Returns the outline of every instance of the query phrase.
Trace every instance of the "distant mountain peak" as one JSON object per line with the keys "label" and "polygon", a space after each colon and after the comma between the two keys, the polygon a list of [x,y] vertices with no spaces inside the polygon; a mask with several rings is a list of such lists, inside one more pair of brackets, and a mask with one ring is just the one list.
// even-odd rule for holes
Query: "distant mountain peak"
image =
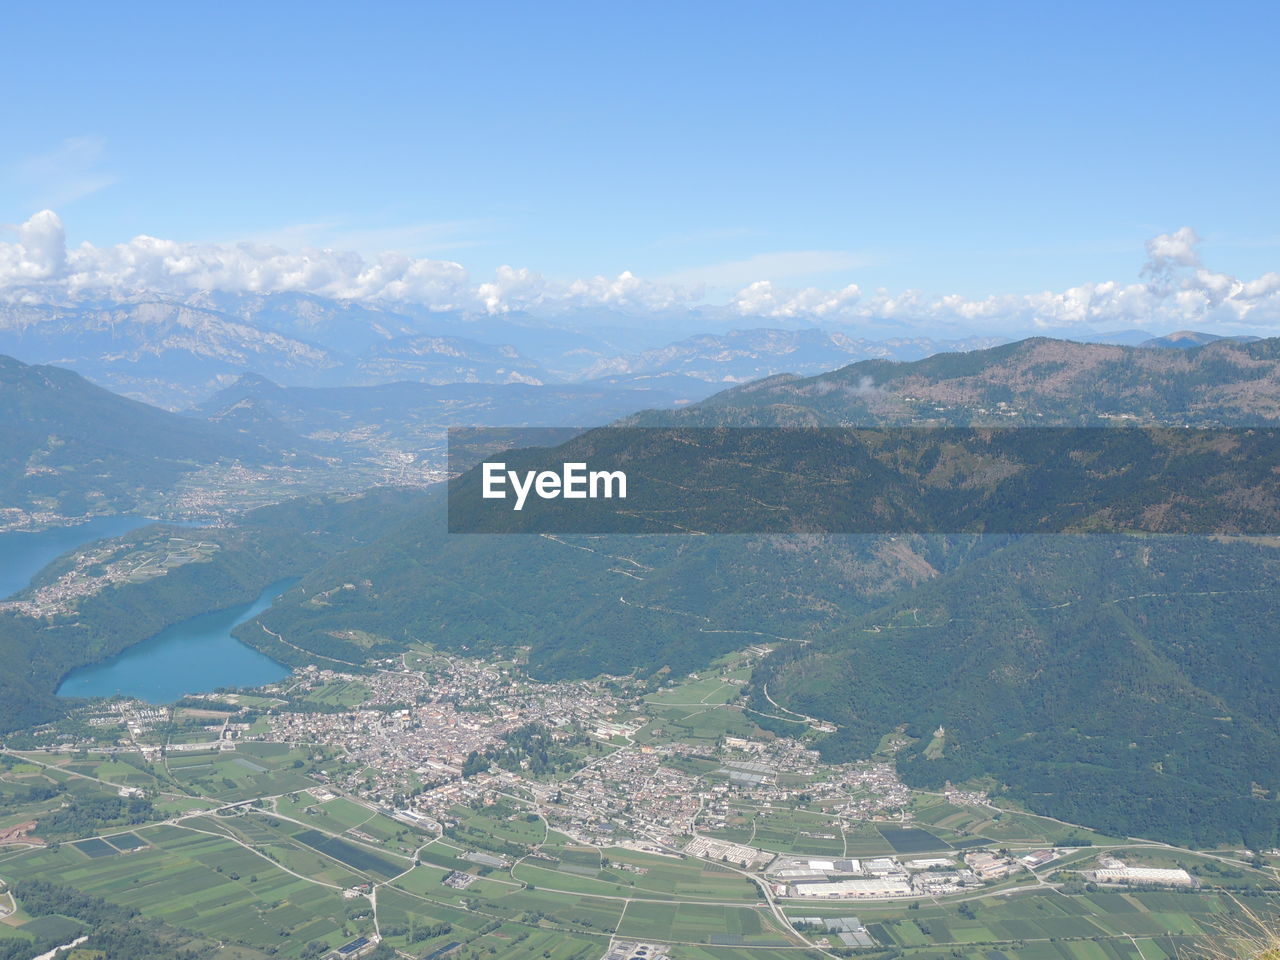
{"label": "distant mountain peak", "polygon": [[1149,339],[1137,345],[1144,348],[1161,348],[1190,349],[1206,345],[1210,343],[1226,340],[1244,343],[1255,342],[1262,338],[1251,336],[1226,336],[1191,330],[1180,330],[1161,337]]}
{"label": "distant mountain peak", "polygon": [[231,389],[240,388],[271,389],[280,389],[279,385],[270,379],[260,374],[253,372],[245,372],[238,377],[231,386]]}

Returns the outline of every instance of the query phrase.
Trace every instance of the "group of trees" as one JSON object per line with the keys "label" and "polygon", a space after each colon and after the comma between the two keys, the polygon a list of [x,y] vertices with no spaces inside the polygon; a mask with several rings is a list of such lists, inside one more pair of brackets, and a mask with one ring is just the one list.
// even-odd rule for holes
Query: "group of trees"
{"label": "group of trees", "polygon": [[[85,951],[101,960],[197,960],[197,954],[184,947],[172,931],[165,931],[158,924],[140,919],[137,910],[116,905],[101,898],[85,894],[73,888],[38,879],[28,879],[16,883],[11,891],[24,911],[34,917],[58,916],[71,918],[82,924],[89,939],[82,945]],[[62,944],[38,938],[33,940],[0,938],[0,960],[28,960]]]}
{"label": "group of trees", "polygon": [[493,764],[515,773],[525,769],[535,776],[556,771],[569,772],[582,765],[582,759],[569,748],[591,742],[590,738],[578,732],[558,740],[550,728],[540,722],[529,722],[503,736],[500,743],[484,751],[473,751],[467,756],[462,769],[462,778],[469,778],[487,771]]}
{"label": "group of trees", "polygon": [[67,806],[44,815],[39,819],[38,834],[48,841],[89,835],[105,827],[125,826],[144,823],[155,819],[156,812],[150,800],[145,798],[91,797],[87,798],[76,798]]}

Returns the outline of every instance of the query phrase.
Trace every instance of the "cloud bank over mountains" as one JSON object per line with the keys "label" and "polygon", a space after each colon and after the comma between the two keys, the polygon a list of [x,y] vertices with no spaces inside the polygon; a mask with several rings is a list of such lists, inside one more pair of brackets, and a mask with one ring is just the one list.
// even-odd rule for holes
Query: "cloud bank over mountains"
{"label": "cloud bank over mountains", "polygon": [[765,278],[746,283],[724,303],[708,302],[704,285],[677,279],[651,281],[626,272],[612,278],[600,276],[564,283],[523,268],[501,267],[491,279],[475,280],[461,263],[386,253],[370,259],[354,252],[311,248],[295,251],[264,243],[210,244],[188,243],[143,236],[111,246],[67,246],[64,225],[56,213],[46,209],[13,229],[17,239],[0,243],[0,303],[60,303],[159,296],[179,299],[203,293],[304,293],[341,300],[378,302],[433,310],[495,315],[516,311],[549,316],[598,307],[639,316],[696,310],[726,319],[836,324],[891,323],[923,333],[1008,333],[1039,329],[1046,333],[1083,327],[1100,330],[1139,327],[1164,330],[1191,327],[1264,335],[1280,332],[1280,272],[1245,280],[1208,269],[1198,255],[1199,236],[1188,226],[1147,242],[1148,259],[1138,281],[1093,281],[1062,291],[1027,295],[994,294],[984,298],[863,290],[855,283],[839,289],[785,287]]}

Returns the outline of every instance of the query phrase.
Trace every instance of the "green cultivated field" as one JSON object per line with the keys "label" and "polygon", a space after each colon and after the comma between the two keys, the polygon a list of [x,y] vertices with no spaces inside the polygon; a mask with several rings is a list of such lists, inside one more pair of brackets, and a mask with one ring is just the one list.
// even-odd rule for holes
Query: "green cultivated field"
{"label": "green cultivated field", "polygon": [[391,859],[369,848],[314,830],[305,830],[294,835],[294,839],[312,848],[361,872],[377,875],[381,878],[391,878],[409,869],[409,864]]}
{"label": "green cultivated field", "polygon": [[[830,816],[801,809],[778,807],[770,810],[754,811],[754,838],[749,829],[742,841],[765,849],[788,854],[809,854],[823,856],[842,856],[846,850],[839,821]],[[888,847],[883,839],[872,831],[867,837],[876,839],[881,847]]]}
{"label": "green cultivated field", "polygon": [[[714,675],[706,676],[698,680],[690,680],[646,697],[645,702],[656,706],[675,705],[724,704],[739,699],[742,689],[740,685],[725,683],[718,672]],[[742,671],[728,676],[741,680],[749,677],[749,671]]]}
{"label": "green cultivated field", "polygon": [[303,702],[318,704],[322,706],[332,706],[353,707],[365,700],[369,692],[368,686],[358,681],[335,680],[308,692]]}
{"label": "green cultivated field", "polygon": [[298,791],[314,785],[314,781],[303,773],[308,754],[306,750],[292,750],[279,744],[247,743],[239,746],[236,751],[181,754],[169,757],[166,762],[174,780],[186,790],[224,803]]}
{"label": "green cultivated field", "polygon": [[151,845],[144,849],[88,859],[71,844],[31,853],[4,863],[4,876],[15,879],[37,878],[67,885],[197,933],[263,947],[278,946],[281,957],[297,956],[309,941],[322,940],[336,947],[349,937],[368,930],[367,921],[348,920],[349,905],[336,891],[294,876],[229,839],[204,835],[177,827],[159,826],[134,831]]}
{"label": "green cultivated field", "polygon": [[712,743],[725,736],[746,737],[758,736],[760,730],[739,708],[730,706],[668,706],[654,705],[651,710],[657,719],[652,726],[661,728],[664,738],[675,738],[695,742],[701,741]]}
{"label": "green cultivated field", "polygon": [[783,946],[796,942],[787,934],[779,930],[771,916],[755,908],[692,904],[667,904],[634,902],[629,904],[619,929],[619,935],[639,938],[648,937],[685,942],[740,946],[748,945]]}
{"label": "green cultivated field", "polygon": [[923,796],[916,797],[911,813],[921,826],[937,828],[944,835],[951,833],[960,837],[979,836],[1003,843],[1053,846],[1113,843],[1120,840],[1080,827],[1070,826],[1028,813],[996,811],[988,807],[952,805],[939,797]]}
{"label": "green cultivated field", "polygon": [[961,914],[959,905],[928,904],[912,911],[901,905],[845,904],[787,905],[786,912],[790,917],[858,915],[878,943],[916,958],[939,957],[958,951],[962,956],[994,960],[991,950],[1021,960],[1168,960],[1194,943],[1192,939],[1214,931],[1225,916],[1239,909],[1228,897],[1211,893],[1095,893],[1070,896],[1054,893],[1026,894],[968,902],[972,917]]}
{"label": "green cultivated field", "polygon": [[[482,957],[492,945],[497,956],[539,957],[545,949],[554,957],[579,960],[599,958],[621,911],[621,904],[592,898],[558,896],[478,881],[451,903],[436,893],[439,888],[417,872],[379,891],[379,918],[384,928],[415,922],[420,925],[448,923],[450,931],[412,946],[419,957],[454,941],[472,941],[472,947],[483,946]],[[404,945],[403,937],[391,936],[392,945]]]}
{"label": "green cultivated field", "polygon": [[100,857],[113,855],[118,853],[117,849],[100,839],[94,838],[89,838],[70,844],[76,849],[87,857],[96,859]]}
{"label": "green cultivated field", "polygon": [[914,854],[932,851],[944,851],[950,849],[950,844],[925,830],[914,828],[902,828],[880,827],[879,832],[898,854]]}

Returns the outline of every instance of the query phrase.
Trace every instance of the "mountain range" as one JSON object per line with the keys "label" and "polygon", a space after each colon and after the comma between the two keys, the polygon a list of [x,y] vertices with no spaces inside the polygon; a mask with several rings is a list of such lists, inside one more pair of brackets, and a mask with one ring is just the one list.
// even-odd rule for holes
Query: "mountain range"
{"label": "mountain range", "polygon": [[450,426],[589,427],[606,423],[643,407],[670,407],[682,399],[661,389],[590,384],[543,385],[476,383],[427,384],[411,381],[360,387],[282,387],[257,374],[245,374],[198,406],[179,414],[115,394],[62,367],[28,364],[0,354],[0,527],[55,521],[59,517],[142,511],[155,516],[213,516],[244,507],[233,500],[220,504],[203,497],[194,514],[177,510],[187,484],[199,476],[202,487],[218,487],[217,476],[235,468],[251,470],[259,488],[276,487],[276,500],[306,492],[347,490],[380,482],[419,485],[444,476],[446,431]]}
{"label": "mountain range", "polygon": [[15,514],[45,513],[69,516],[140,509],[163,490],[172,489],[182,477],[203,467],[232,463],[285,469],[322,463],[303,443],[280,445],[209,422],[175,414],[118,395],[91,383],[74,372],[57,367],[28,365],[0,355],[0,491],[7,521]]}
{"label": "mountain range", "polygon": [[582,384],[659,389],[688,403],[724,387],[777,372],[814,373],[862,358],[914,359],[941,351],[988,346],[999,341],[981,337],[953,340],[907,337],[873,340],[854,338],[839,330],[806,326],[733,329],[717,319],[712,330],[691,337],[673,322],[632,323],[603,311],[548,319],[516,314],[481,316],[396,305],[335,300],[304,294],[202,294],[179,300],[139,297],[128,301],[0,304],[0,350],[28,362],[65,366],[118,393],[175,410],[201,403],[248,372],[291,386],[356,386],[408,380],[435,385],[459,383],[522,384]]}
{"label": "mountain range", "polygon": [[1119,423],[1214,426],[1274,423],[1280,420],[1280,339],[1241,342],[1222,338],[1193,349],[1151,349],[1034,338],[983,350],[936,355],[910,364],[871,360],[812,377],[781,375],[725,391],[679,412],[641,414],[627,421],[636,425],[874,426],[893,425],[1102,425]]}

